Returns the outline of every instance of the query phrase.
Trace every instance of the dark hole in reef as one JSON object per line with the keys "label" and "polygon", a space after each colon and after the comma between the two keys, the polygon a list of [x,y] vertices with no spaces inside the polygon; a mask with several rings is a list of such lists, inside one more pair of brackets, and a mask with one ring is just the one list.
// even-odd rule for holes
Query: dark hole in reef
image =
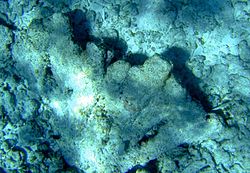
{"label": "dark hole in reef", "polygon": [[145,166],[139,165],[138,165],[135,166],[131,169],[126,172],[127,173],[135,173],[140,170],[144,170],[148,172],[149,173],[158,173],[159,171],[158,172],[157,161],[158,163],[157,159],[152,159],[154,160],[151,160],[144,165]]}
{"label": "dark hole in reef", "polygon": [[194,101],[201,104],[203,108],[206,112],[210,112],[212,108],[211,104],[209,103],[207,95],[202,91],[199,85],[201,81],[192,72],[186,65],[186,63],[189,59],[190,55],[185,49],[177,47],[172,47],[170,48],[164,52],[162,54],[163,59],[167,59],[172,61],[173,65],[173,70],[172,72],[177,81],[186,89]]}
{"label": "dark hole in reef", "polygon": [[126,56],[126,61],[129,62],[131,66],[134,66],[143,65],[144,63],[148,58],[147,56],[143,54],[136,53],[134,54],[130,54]]}
{"label": "dark hole in reef", "polygon": [[179,169],[180,168],[180,164],[178,160],[174,160],[174,162],[177,168]]}
{"label": "dark hole in reef", "polygon": [[[104,49],[105,53],[104,67],[105,73],[106,71],[108,66],[119,60],[124,59],[124,57],[126,54],[127,48],[128,48],[127,44],[124,40],[117,37],[103,37],[101,40],[103,41],[98,45],[100,46]],[[110,51],[112,54],[110,58],[110,55],[108,53]]]}
{"label": "dark hole in reef", "polygon": [[161,121],[157,124],[152,127],[138,142],[138,143],[140,146],[144,143],[146,143],[150,140],[154,138],[158,133],[160,128],[166,124],[166,120],[163,120]]}
{"label": "dark hole in reef", "polygon": [[189,148],[189,144],[187,143],[183,143],[177,146],[184,149],[188,149]]}
{"label": "dark hole in reef", "polygon": [[16,83],[20,83],[22,78],[16,74],[13,74],[13,79],[14,79]]}
{"label": "dark hole in reef", "polygon": [[152,128],[154,129],[149,130],[138,142],[138,143],[140,146],[144,144],[142,143],[146,143],[151,139],[153,139],[158,133],[158,129]]}
{"label": "dark hole in reef", "polygon": [[90,22],[87,20],[86,15],[82,10],[77,9],[75,10],[68,13],[67,14],[68,18],[69,17],[70,24],[72,28],[72,40],[77,44],[84,50],[86,49],[87,42],[90,41],[90,34],[89,36],[90,30]]}
{"label": "dark hole in reef", "polygon": [[45,75],[48,76],[53,76],[53,73],[51,67],[47,66],[46,68],[45,66]]}
{"label": "dark hole in reef", "polygon": [[153,159],[155,160],[151,160],[145,165],[145,169],[149,171],[151,173],[156,173],[160,171],[158,171],[157,162],[158,162],[157,159]]}
{"label": "dark hole in reef", "polygon": [[158,133],[158,131],[154,130],[153,130],[152,134],[145,134],[138,142],[138,143],[140,146],[144,143],[146,143],[151,139],[155,137]]}
{"label": "dark hole in reef", "polygon": [[51,135],[52,138],[56,140],[59,140],[61,137],[61,135],[56,135],[58,134],[54,135]]}

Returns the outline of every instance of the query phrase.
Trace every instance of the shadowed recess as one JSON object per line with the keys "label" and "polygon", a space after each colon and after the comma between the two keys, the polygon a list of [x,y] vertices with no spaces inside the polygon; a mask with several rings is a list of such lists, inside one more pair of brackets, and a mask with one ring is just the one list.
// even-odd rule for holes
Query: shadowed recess
{"label": "shadowed recess", "polygon": [[143,166],[141,165],[137,165],[135,166],[131,169],[126,172],[127,173],[133,173],[142,172],[153,173],[157,173],[159,172],[157,166],[157,159],[152,159],[154,160],[151,160],[144,165]]}
{"label": "shadowed recess", "polygon": [[134,54],[130,54],[126,57],[126,61],[130,63],[131,66],[134,66],[143,65],[144,63],[148,58],[147,56],[143,54],[136,53]]}
{"label": "shadowed recess", "polygon": [[210,104],[206,95],[201,89],[199,85],[201,81],[192,72],[186,65],[186,63],[190,56],[188,52],[182,48],[176,47],[172,47],[162,53],[163,58],[167,60],[167,59],[172,61],[173,65],[173,74],[176,79],[188,92],[194,101],[195,101],[201,104],[203,108],[206,112],[210,112],[212,108],[211,104]]}
{"label": "shadowed recess", "polygon": [[0,17],[0,25],[2,25],[10,29],[11,30],[16,30],[17,28],[14,24],[8,21],[7,21],[4,19]]}
{"label": "shadowed recess", "polygon": [[104,69],[106,73],[106,71],[108,66],[119,60],[123,59],[126,54],[126,52],[128,48],[127,44],[124,40],[119,38],[120,37],[103,37],[102,39],[102,43],[98,46],[101,46],[103,49],[105,53]]}
{"label": "shadowed recess", "polygon": [[90,24],[86,17],[86,14],[81,10],[77,9],[73,11],[68,13],[67,14],[69,18],[71,27],[72,27],[72,40],[77,44],[84,50],[86,49],[86,45],[90,40],[90,34],[89,36],[90,30]]}

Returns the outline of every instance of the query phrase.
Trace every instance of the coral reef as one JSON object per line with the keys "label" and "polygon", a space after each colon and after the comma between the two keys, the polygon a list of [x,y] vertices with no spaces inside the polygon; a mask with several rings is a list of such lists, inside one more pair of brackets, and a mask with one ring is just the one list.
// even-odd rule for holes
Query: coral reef
{"label": "coral reef", "polygon": [[156,1],[142,0],[125,0],[121,1],[91,0],[84,1],[70,0],[57,1],[47,0],[41,1],[14,0],[0,2],[0,95],[0,172],[96,172],[100,173],[119,172],[125,173],[142,172],[154,173],[177,172],[250,172],[249,140],[250,132],[249,114],[250,90],[249,56],[250,52],[249,2],[236,0],[209,1],[193,0],[160,0]]}

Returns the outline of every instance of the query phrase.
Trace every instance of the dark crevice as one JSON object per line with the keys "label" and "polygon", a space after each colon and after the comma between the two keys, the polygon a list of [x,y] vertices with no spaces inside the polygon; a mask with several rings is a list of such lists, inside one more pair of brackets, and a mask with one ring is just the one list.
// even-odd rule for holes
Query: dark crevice
{"label": "dark crevice", "polygon": [[117,33],[117,37],[105,37],[99,38],[94,36],[90,34],[90,29],[91,29],[89,20],[87,19],[86,12],[85,12],[81,10],[77,9],[75,10],[70,12],[66,14],[69,18],[70,24],[72,28],[72,39],[74,43],[78,44],[81,48],[82,50],[86,50],[86,46],[88,42],[92,42],[96,44],[97,46],[103,50],[104,50],[104,70],[106,73],[108,66],[119,60],[124,60],[130,63],[132,65],[130,66],[142,65],[149,58],[145,55],[141,54],[127,54],[127,50],[128,48],[127,44],[123,39],[119,38],[119,33]]}
{"label": "dark crevice", "polygon": [[178,160],[174,160],[174,162],[177,168],[180,169],[180,164]]}
{"label": "dark crevice", "polygon": [[160,172],[158,170],[157,161],[158,163],[157,159],[153,159],[155,160],[150,160],[145,166],[144,168],[149,172],[151,173],[155,173]]}
{"label": "dark crevice", "polygon": [[61,137],[61,135],[59,134],[55,134],[50,136],[55,140],[59,140]]}
{"label": "dark crevice", "polygon": [[222,116],[222,121],[220,121],[224,124],[223,125],[231,128],[234,127],[237,129],[239,129],[240,128],[236,121],[235,122],[232,116],[229,112],[222,109],[215,109],[217,110],[212,110],[211,112],[216,114],[220,116],[221,118]]}
{"label": "dark crevice", "polygon": [[68,18],[69,17],[70,24],[72,28],[72,38],[73,42],[77,44],[84,50],[86,49],[87,42],[91,41],[90,40],[90,22],[87,20],[86,13],[85,13],[81,10],[77,9],[75,10],[68,13],[67,14]]}
{"label": "dark crevice", "polygon": [[208,99],[207,95],[203,92],[199,85],[202,81],[194,75],[190,69],[186,66],[186,62],[187,62],[190,56],[188,52],[185,50],[181,48],[177,47],[172,47],[166,51],[162,54],[164,59],[166,59],[170,60],[173,64],[173,68],[172,72],[175,78],[180,85],[187,90],[187,91],[193,100],[197,103],[201,104],[201,105],[206,112],[210,112],[212,108],[212,106]]}
{"label": "dark crevice", "polygon": [[209,172],[205,170],[211,168],[211,166],[209,165],[207,165],[203,167],[198,171],[200,172],[204,172],[202,171],[207,172]]}
{"label": "dark crevice", "polygon": [[149,140],[154,138],[158,133],[158,131],[156,130],[151,130],[141,138],[138,142],[138,143],[141,147],[141,145],[148,142]]}
{"label": "dark crevice", "polygon": [[106,72],[108,66],[121,59],[124,59],[127,49],[127,44],[124,40],[119,38],[119,34],[117,33],[118,37],[106,37],[98,38],[90,34],[91,26],[90,22],[87,17],[85,12],[81,10],[77,9],[75,10],[70,12],[66,14],[68,16],[72,30],[72,38],[73,42],[77,44],[82,50],[86,50],[86,46],[88,42],[93,42],[105,52],[104,57],[104,71]]}
{"label": "dark crevice", "polygon": [[97,45],[103,49],[105,53],[104,60],[104,70],[106,73],[108,66],[109,66],[115,62],[119,60],[124,59],[128,46],[127,48],[127,43],[122,39],[121,39],[118,37],[104,37],[100,39],[94,39],[99,41],[99,43]]}
{"label": "dark crevice", "polygon": [[8,20],[6,16],[6,19],[5,19],[0,16],[0,25],[2,25],[10,29],[11,30],[17,30],[17,28],[12,22]]}
{"label": "dark crevice", "polygon": [[135,173],[140,171],[141,170],[145,171],[149,173],[156,173],[160,172],[158,170],[157,162],[158,163],[157,159],[152,159],[154,160],[151,160],[144,165],[137,165],[132,168],[125,173]]}
{"label": "dark crevice", "polygon": [[184,149],[188,149],[189,148],[189,144],[187,143],[183,143],[177,146]]}
{"label": "dark crevice", "polygon": [[21,82],[22,78],[18,75],[14,73],[13,76],[14,81],[19,84]]}
{"label": "dark crevice", "polygon": [[166,124],[166,121],[163,120],[161,121],[157,124],[155,125],[149,130],[148,131],[138,142],[138,143],[140,146],[152,139],[159,133],[159,129]]}
{"label": "dark crevice", "polygon": [[133,54],[132,53],[127,55],[125,60],[130,63],[131,66],[134,66],[143,65],[144,63],[148,58],[146,55],[137,53]]}

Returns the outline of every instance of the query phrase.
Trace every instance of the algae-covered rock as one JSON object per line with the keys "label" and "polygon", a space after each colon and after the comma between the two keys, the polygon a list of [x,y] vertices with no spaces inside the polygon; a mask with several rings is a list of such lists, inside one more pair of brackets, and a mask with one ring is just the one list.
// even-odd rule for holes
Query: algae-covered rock
{"label": "algae-covered rock", "polygon": [[169,75],[172,68],[172,66],[169,62],[162,59],[161,58],[159,55],[154,55],[153,57],[149,58],[145,62],[142,67],[135,67],[131,68],[128,74],[129,79],[132,81],[134,81],[143,86],[149,88],[147,89],[153,88],[155,89],[163,86],[165,81],[169,78]]}

